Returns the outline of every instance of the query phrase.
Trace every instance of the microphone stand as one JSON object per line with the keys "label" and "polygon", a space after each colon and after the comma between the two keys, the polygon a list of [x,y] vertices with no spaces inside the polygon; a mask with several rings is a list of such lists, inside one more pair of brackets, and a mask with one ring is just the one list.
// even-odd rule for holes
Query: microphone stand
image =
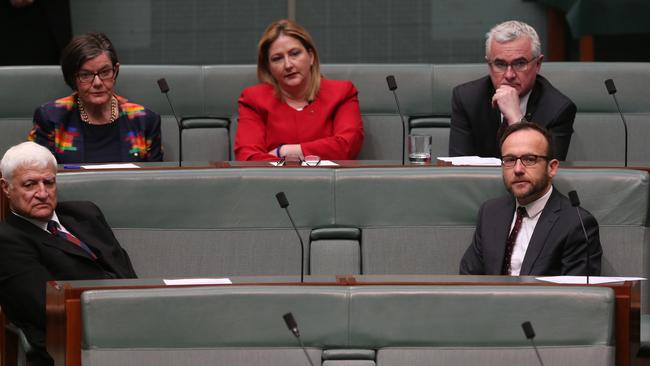
{"label": "microphone stand", "polygon": [[170,89],[167,83],[165,78],[160,78],[157,82],[159,86],[160,90],[166,97],[175,119],[177,123],[178,129],[179,138],[178,142],[179,150],[179,155],[178,166],[181,167],[182,165],[182,154],[183,150],[182,145],[182,139],[183,125],[179,119],[175,111],[172,103],[168,93]]}

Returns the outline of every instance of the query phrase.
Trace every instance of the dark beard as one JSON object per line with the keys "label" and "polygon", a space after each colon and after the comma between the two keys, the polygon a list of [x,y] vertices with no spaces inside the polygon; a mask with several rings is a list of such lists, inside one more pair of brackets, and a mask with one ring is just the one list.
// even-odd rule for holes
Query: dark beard
{"label": "dark beard", "polygon": [[546,174],[542,179],[534,184],[533,185],[530,190],[518,196],[514,193],[511,186],[508,187],[507,190],[516,197],[518,201],[524,200],[532,197],[531,202],[541,197],[545,193],[548,186],[550,182],[551,178]]}

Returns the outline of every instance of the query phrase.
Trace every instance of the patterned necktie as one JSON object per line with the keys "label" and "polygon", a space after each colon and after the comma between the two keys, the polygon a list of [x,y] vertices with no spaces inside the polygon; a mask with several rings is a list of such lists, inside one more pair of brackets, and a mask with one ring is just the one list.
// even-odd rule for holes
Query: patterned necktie
{"label": "patterned necktie", "polygon": [[504,275],[511,275],[511,262],[513,251],[517,237],[518,233],[520,230],[523,219],[527,214],[525,207],[521,206],[518,209],[514,226],[507,239],[506,244],[504,259],[501,274]]}
{"label": "patterned necktie", "polygon": [[50,220],[47,225],[47,230],[54,235],[71,243],[79,247],[85,251],[88,256],[95,260],[98,258],[87,245],[72,234],[59,230],[59,225],[56,221]]}

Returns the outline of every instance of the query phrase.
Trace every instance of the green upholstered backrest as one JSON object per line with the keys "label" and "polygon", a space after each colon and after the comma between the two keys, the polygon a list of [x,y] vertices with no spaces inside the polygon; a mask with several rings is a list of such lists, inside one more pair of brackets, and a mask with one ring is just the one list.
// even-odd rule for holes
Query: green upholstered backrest
{"label": "green upholstered backrest", "polygon": [[[306,169],[258,168],[69,172],[58,174],[60,200],[92,199],[103,208],[112,226],[178,229],[279,228],[288,225],[273,195],[285,190],[298,226],[310,228],[331,224],[358,226],[410,226],[473,225],[478,208],[485,200],[505,194],[500,168],[469,168],[407,167],[403,168],[366,168],[344,169],[310,168]],[[560,168],[554,184],[563,193],[578,189],[585,208],[593,212],[602,225],[646,225],[648,176],[645,171],[614,169],[580,169]],[[172,206],[178,211],[169,211]]]}
{"label": "green upholstered backrest", "polygon": [[[101,365],[129,356],[138,358],[145,354],[166,364],[174,361],[178,364],[186,364],[194,358],[210,360],[217,363],[227,357],[231,365],[242,364],[231,360],[234,353],[258,352],[267,355],[255,361],[239,360],[248,364],[278,364],[277,348],[289,352],[297,347],[297,342],[282,322],[282,314],[292,312],[297,321],[303,342],[313,352],[327,348],[327,359],[357,360],[373,356],[375,351],[388,352],[395,348],[405,353],[436,349],[454,350],[458,353],[474,350],[488,360],[495,349],[528,349],[529,341],[524,336],[519,325],[524,321],[532,321],[537,333],[537,342],[548,353],[555,353],[559,349],[572,349],[578,357],[598,353],[597,365],[612,365],[614,297],[612,289],[601,287],[514,286],[369,286],[365,287],[325,286],[220,286],[209,287],[86,291],[81,296],[82,322],[82,345],[84,364]],[[179,361],[178,353],[192,356],[186,361]]]}
{"label": "green upholstered backrest", "polygon": [[[315,244],[321,256],[313,259],[317,273],[339,273],[347,268],[343,263],[359,263],[360,267],[350,271],[368,274],[457,274],[459,260],[471,241],[478,209],[485,200],[505,194],[499,168],[453,168],[417,167],[413,168],[304,169],[262,168],[228,169],[113,171],[62,173],[58,176],[60,200],[92,200],[102,208],[120,240],[129,252],[141,277],[172,276],[299,274],[299,245],[288,218],[276,202],[275,193],[284,190],[290,202],[289,209],[305,242],[305,268],[309,268],[310,249],[308,237],[312,229],[335,225],[359,229],[360,260],[354,259],[356,243],[347,236],[330,237]],[[561,168],[554,184],[561,193],[577,189],[584,207],[593,213],[599,222],[604,253],[602,269],[604,275],[648,276],[647,265],[649,261],[647,229],[648,195],[648,175],[645,171],[606,169],[573,169]],[[343,258],[337,262],[335,252]],[[648,296],[643,284],[644,300]]]}
{"label": "green upholstered backrest", "polygon": [[0,98],[3,102],[0,111],[0,150],[2,154],[10,147],[16,144],[27,140],[27,134],[31,130],[34,111],[38,106],[71,93],[70,89],[64,82],[60,68],[56,66],[9,66],[0,68]]}
{"label": "green upholstered backrest", "polygon": [[525,346],[530,342],[523,335],[521,324],[527,320],[533,324],[538,335],[535,340],[540,345],[583,345],[588,344],[611,345],[613,341],[614,294],[611,289],[576,288],[547,286],[363,286],[352,289],[350,297],[350,345],[354,347],[369,346],[373,348],[398,347],[472,347]]}
{"label": "green upholstered backrest", "polygon": [[[409,131],[416,133],[431,133],[435,138],[433,151],[436,156],[448,155],[448,127],[451,111],[451,97],[454,86],[487,75],[487,66],[483,63],[467,64],[327,64],[321,68],[326,78],[351,80],[357,87],[366,136],[359,159],[400,160],[402,127],[393,95],[387,88],[386,75],[395,75],[398,87],[397,92]],[[161,114],[163,145],[167,162],[178,159],[178,130],[166,98],[160,93],[156,80],[166,78],[170,88],[169,95],[179,116],[223,119],[229,127],[212,127],[215,131],[188,131],[186,138],[185,157],[205,161],[231,159],[231,150],[237,126],[237,99],[244,88],[257,83],[255,65],[122,65],[116,86],[117,92]],[[615,104],[604,88],[603,81],[613,77],[618,90],[617,96],[630,125],[630,145],[629,160],[641,165],[650,162],[650,154],[644,144],[650,136],[650,110],[644,87],[650,80],[650,63],[616,63],[544,62],[541,73],[575,102],[578,109],[573,140],[567,160],[580,161],[622,161],[623,150],[622,127]],[[35,107],[70,93],[58,66],[38,66],[16,67],[0,67],[0,95],[5,102],[0,114],[0,123],[7,125],[0,139],[0,150],[24,140],[31,119]],[[215,147],[207,146],[212,139]]]}

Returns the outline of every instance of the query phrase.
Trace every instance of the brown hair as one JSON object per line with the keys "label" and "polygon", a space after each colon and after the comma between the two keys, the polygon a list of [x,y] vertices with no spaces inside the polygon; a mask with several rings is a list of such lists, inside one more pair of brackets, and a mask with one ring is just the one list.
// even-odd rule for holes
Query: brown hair
{"label": "brown hair", "polygon": [[[86,33],[72,39],[68,45],[63,49],[61,59],[61,67],[65,81],[74,91],[76,87],[75,79],[78,72],[84,63],[89,60],[98,56],[105,52],[111,61],[113,68],[119,62],[117,55],[112,43],[104,33]],[[118,77],[116,72],[114,78]]]}
{"label": "brown hair", "polygon": [[276,41],[282,34],[293,38],[299,41],[306,50],[312,54],[314,60],[311,66],[311,76],[305,97],[308,101],[312,101],[319,91],[321,74],[320,73],[320,63],[318,53],[311,35],[301,26],[293,21],[285,19],[281,19],[270,24],[263,33],[258,44],[257,75],[259,81],[273,85],[277,95],[281,98],[282,96],[278,82],[273,77],[270,71],[269,64],[269,49],[272,43]]}
{"label": "brown hair", "polygon": [[499,144],[499,149],[502,154],[502,146],[507,137],[515,132],[522,130],[533,130],[538,132],[543,135],[547,143],[547,148],[546,157],[549,159],[555,159],[555,154],[553,144],[553,140],[552,136],[549,131],[545,128],[533,122],[521,122],[519,123],[515,123],[507,127],[500,139]]}

